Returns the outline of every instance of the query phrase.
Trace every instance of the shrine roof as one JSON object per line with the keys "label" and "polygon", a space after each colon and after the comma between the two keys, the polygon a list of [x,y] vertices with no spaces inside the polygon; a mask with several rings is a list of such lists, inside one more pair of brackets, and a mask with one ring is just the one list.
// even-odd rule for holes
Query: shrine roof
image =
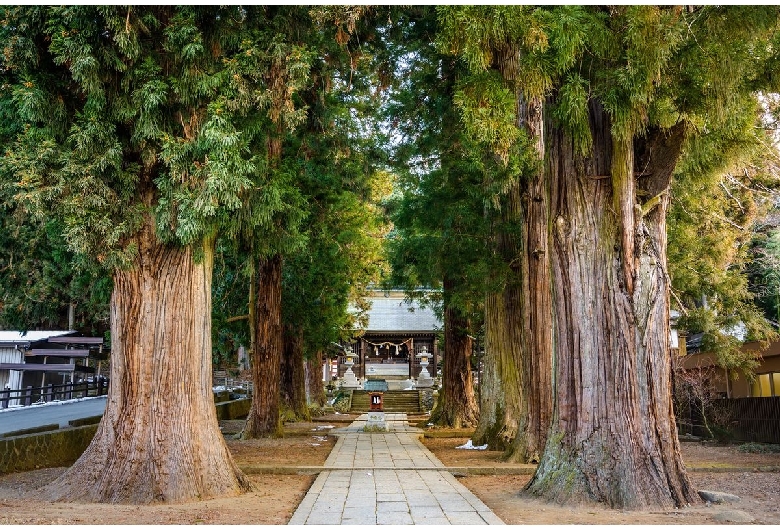
{"label": "shrine roof", "polygon": [[441,322],[431,307],[421,307],[418,301],[407,302],[402,296],[391,292],[388,296],[380,295],[371,297],[372,306],[369,312],[369,323],[365,331],[371,332],[384,331],[434,331],[443,327]]}
{"label": "shrine roof", "polygon": [[46,340],[50,338],[67,335],[75,333],[74,331],[66,331],[54,330],[40,331],[36,330],[23,333],[19,331],[12,331],[4,330],[0,332],[0,344],[4,347],[13,347],[16,345],[23,346],[27,346],[33,343]]}

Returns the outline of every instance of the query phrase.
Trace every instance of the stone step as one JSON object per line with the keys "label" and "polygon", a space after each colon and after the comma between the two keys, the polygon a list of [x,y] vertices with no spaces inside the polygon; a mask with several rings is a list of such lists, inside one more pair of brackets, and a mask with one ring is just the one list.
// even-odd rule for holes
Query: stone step
{"label": "stone step", "polygon": [[[411,413],[420,412],[419,401],[419,392],[415,390],[410,391],[389,391],[383,392],[383,410],[386,412],[402,412]],[[353,392],[352,401],[352,411],[369,411],[369,392],[358,390]]]}
{"label": "stone step", "polygon": [[[416,405],[420,402],[417,399],[413,400],[398,400],[390,399],[388,400],[384,399],[383,402],[385,405],[398,404],[398,405],[403,404],[411,404]],[[352,403],[354,409],[356,404],[368,404],[369,400],[365,398],[362,399],[358,398],[353,398]]]}

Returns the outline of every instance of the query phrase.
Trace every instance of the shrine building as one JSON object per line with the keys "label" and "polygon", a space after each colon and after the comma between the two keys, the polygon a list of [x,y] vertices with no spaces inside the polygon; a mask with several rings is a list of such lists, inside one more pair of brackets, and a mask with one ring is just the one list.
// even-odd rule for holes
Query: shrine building
{"label": "shrine building", "polygon": [[[442,323],[431,307],[421,307],[418,301],[406,301],[404,291],[375,291],[368,299],[371,303],[368,325],[363,335],[344,347],[351,347],[356,356],[352,372],[361,380],[381,379],[389,381],[417,379],[421,371],[420,358],[415,356],[425,349],[430,355],[428,370],[432,376],[436,376],[436,367],[440,357],[436,338],[437,332],[442,329]],[[342,378],[346,370],[345,362],[346,358],[343,354],[338,357],[338,377]]]}

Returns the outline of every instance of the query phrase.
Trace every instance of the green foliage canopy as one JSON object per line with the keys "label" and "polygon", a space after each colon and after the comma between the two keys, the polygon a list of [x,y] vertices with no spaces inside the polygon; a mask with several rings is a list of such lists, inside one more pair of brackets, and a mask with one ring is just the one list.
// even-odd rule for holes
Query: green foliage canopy
{"label": "green foliage canopy", "polygon": [[132,240],[147,216],[154,216],[157,233],[162,240],[187,245],[232,222],[231,214],[241,206],[243,195],[262,165],[250,148],[260,131],[246,126],[252,111],[265,105],[263,81],[246,87],[240,75],[260,22],[240,7],[206,8],[156,6],[70,6],[64,7],[10,6],[3,8],[0,38],[3,43],[3,100],[14,108],[19,133],[2,158],[3,175],[17,186],[16,198],[32,216],[54,216],[62,221],[64,239],[73,251],[93,258],[109,267],[127,265],[133,254]]}
{"label": "green foliage canopy", "polygon": [[[758,162],[767,155],[767,137],[757,125],[763,111],[759,104],[760,91],[777,91],[778,10],[775,6],[751,7],[566,6],[544,7],[516,6],[450,6],[437,8],[442,30],[439,36],[440,47],[462,59],[470,68],[462,87],[483,86],[482,91],[461,89],[458,102],[465,129],[486,149],[507,160],[508,149],[522,138],[511,128],[517,117],[506,111],[498,127],[485,120],[487,107],[510,109],[505,90],[516,90],[529,100],[555,95],[556,103],[548,110],[584,154],[591,148],[587,102],[597,100],[609,114],[614,138],[640,138],[652,129],[669,129],[679,123],[685,124],[689,137],[675,174],[669,223],[669,271],[683,311],[690,309],[679,324],[690,331],[705,331],[705,346],[719,352],[722,365],[749,369],[753,361],[737,354],[737,342],[724,331],[744,324],[753,338],[767,339],[770,330],[752,302],[745,273],[750,227],[767,204],[751,183],[777,179]],[[503,64],[504,87],[488,75]],[[710,301],[707,309],[695,306],[703,297]],[[749,168],[745,178],[734,176]]]}

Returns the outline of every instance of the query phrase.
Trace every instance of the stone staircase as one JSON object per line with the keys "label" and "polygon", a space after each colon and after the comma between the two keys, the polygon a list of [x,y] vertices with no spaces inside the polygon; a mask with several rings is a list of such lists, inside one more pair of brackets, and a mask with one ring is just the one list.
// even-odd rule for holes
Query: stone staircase
{"label": "stone staircase", "polygon": [[[398,390],[383,391],[383,408],[384,412],[402,412],[407,414],[420,412],[420,401],[419,392],[415,390],[404,391]],[[367,412],[369,409],[369,392],[362,390],[355,390],[352,395],[351,412]]]}

